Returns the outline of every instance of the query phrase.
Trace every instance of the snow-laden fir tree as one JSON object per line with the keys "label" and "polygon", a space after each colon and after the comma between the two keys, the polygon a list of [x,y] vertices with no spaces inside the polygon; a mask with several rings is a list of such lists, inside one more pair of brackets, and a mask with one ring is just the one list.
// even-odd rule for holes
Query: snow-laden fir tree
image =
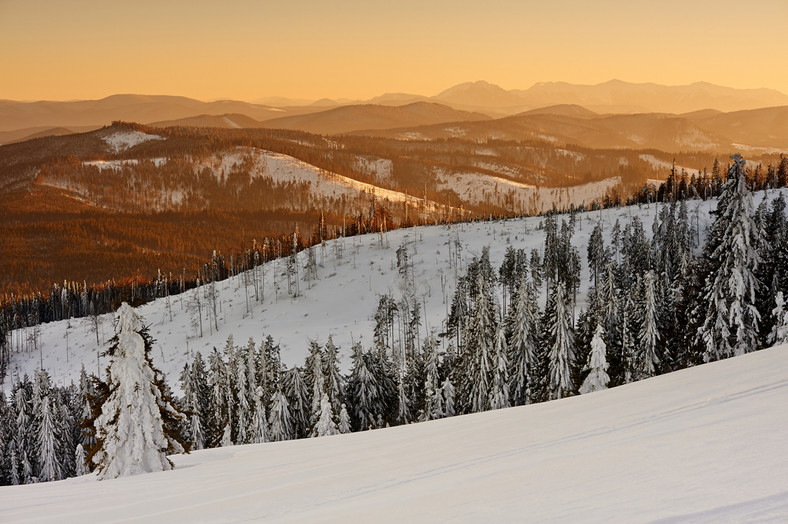
{"label": "snow-laden fir tree", "polygon": [[758,349],[758,328],[760,316],[756,306],[756,291],[760,285],[756,277],[759,261],[756,250],[758,235],[753,218],[753,207],[752,196],[746,186],[745,161],[737,154],[731,157],[732,163],[717,206],[716,215],[704,253],[707,271],[701,307],[705,307],[705,320],[698,334],[705,348],[704,360],[709,361],[747,353]]}
{"label": "snow-laden fir tree", "polygon": [[335,435],[339,433],[336,423],[334,421],[334,416],[331,404],[327,394],[323,392],[320,402],[320,414],[312,435],[314,437],[319,437]]}
{"label": "snow-laden fir tree", "polygon": [[325,385],[325,390],[328,395],[333,409],[335,413],[339,413],[345,396],[345,387],[344,378],[339,370],[339,364],[338,349],[333,342],[332,336],[330,334],[325,345],[322,362]]}
{"label": "snow-laden fir tree", "polygon": [[111,358],[108,370],[107,395],[97,408],[100,413],[94,421],[97,443],[91,458],[97,467],[99,480],[148,472],[170,470],[173,466],[167,455],[173,453],[182,453],[188,451],[177,432],[177,424],[185,421],[185,416],[179,412],[165,393],[165,386],[162,375],[152,365],[149,353],[152,342],[137,312],[124,302],[118,310],[117,333],[108,352]]}
{"label": "snow-laden fir tree", "polygon": [[306,360],[305,367],[305,381],[309,387],[310,395],[310,427],[314,433],[314,428],[321,414],[321,408],[320,404],[322,396],[325,391],[325,380],[322,359],[322,352],[320,347],[316,342],[312,341],[309,349],[310,353]]}
{"label": "snow-laden fir tree", "polygon": [[308,436],[309,424],[309,390],[305,381],[299,368],[295,367],[283,373],[283,380],[285,388],[284,392],[291,417],[293,438],[302,438]]}
{"label": "snow-laden fir tree", "polygon": [[496,331],[492,361],[491,388],[489,392],[489,409],[500,409],[509,406],[508,367],[508,350],[503,326],[499,325]]}
{"label": "snow-laden fir tree", "polygon": [[263,390],[261,386],[256,386],[254,398],[254,414],[252,419],[251,428],[250,443],[263,443],[267,441],[267,421],[265,405],[263,398]]}
{"label": "snow-laden fir tree", "polygon": [[637,359],[637,369],[639,378],[647,378],[655,375],[659,359],[657,352],[657,342],[660,338],[657,325],[656,283],[657,279],[656,274],[650,269],[644,275],[642,281],[642,305],[640,309],[642,313],[641,327],[639,333],[639,345]]}
{"label": "snow-laden fir tree", "polygon": [[183,393],[183,399],[182,404],[185,412],[190,415],[185,432],[191,443],[191,450],[197,450],[204,449],[206,445],[205,424],[205,413],[208,407],[208,388],[204,364],[201,354],[197,352],[191,366],[185,366],[181,378]]}
{"label": "snow-laden fir tree", "polygon": [[223,430],[221,439],[219,443],[219,447],[229,447],[234,445],[231,434],[231,427],[229,423],[223,428]]}
{"label": "snow-laden fir tree", "polygon": [[785,307],[783,292],[779,291],[776,295],[775,300],[775,307],[772,311],[772,315],[775,320],[774,326],[768,337],[768,344],[775,345],[788,344],[788,311]]}
{"label": "snow-laden fir tree", "polygon": [[16,448],[14,439],[9,442],[10,451],[9,455],[10,477],[10,485],[19,485],[21,481],[19,474],[19,461],[18,461]]}
{"label": "snow-laden fir tree", "polygon": [[[208,397],[206,439],[209,447],[218,447],[222,440],[225,427],[230,424],[230,387],[226,365],[220,353],[214,348],[209,357],[209,366],[207,376],[207,382],[210,389]],[[233,343],[229,339],[228,344]]]}
{"label": "snow-laden fir tree", "polygon": [[455,402],[455,388],[450,379],[447,376],[441,388],[441,393],[443,397],[444,409],[444,413],[446,417],[452,417],[456,415]]}
{"label": "snow-laden fir tree", "polygon": [[632,313],[635,309],[634,302],[629,294],[624,300],[621,312],[621,340],[620,369],[621,375],[617,384],[623,384],[630,383],[634,380],[635,340],[635,334],[633,331],[633,322],[631,318]]}
{"label": "snow-laden fir tree", "polygon": [[287,398],[281,390],[277,390],[273,395],[269,417],[269,437],[271,441],[280,441],[289,440],[295,437],[289,403]]}
{"label": "snow-laden fir tree", "polygon": [[350,419],[345,403],[342,403],[339,418],[338,429],[339,433],[344,434],[350,433],[352,431]]}
{"label": "snow-laden fir tree", "polygon": [[603,273],[607,260],[607,256],[602,235],[602,226],[600,221],[595,226],[589,238],[587,253],[588,264],[592,275],[594,288],[598,288],[600,277]]}
{"label": "snow-laden fir tree", "polygon": [[424,409],[421,415],[421,421],[437,419],[443,417],[443,398],[440,389],[440,383],[438,355],[438,343],[432,335],[426,339],[424,346],[424,360],[425,370],[424,393]]}
{"label": "snow-laden fir tree", "polygon": [[73,399],[71,394],[75,389],[72,387],[66,388],[58,389],[55,396],[58,400],[53,405],[53,407],[59,406],[56,424],[60,437],[61,462],[63,479],[75,476],[76,466],[74,459],[74,454],[69,451],[76,448],[77,443],[81,440],[78,426],[72,414],[72,407]]}
{"label": "snow-laden fir tree", "polygon": [[575,354],[574,336],[570,324],[570,314],[568,304],[565,295],[565,290],[562,282],[558,282],[553,288],[553,292],[549,302],[548,309],[546,327],[548,331],[548,361],[550,398],[557,399],[571,395],[574,389],[571,370],[574,362]]}
{"label": "snow-laden fir tree", "polygon": [[17,456],[23,468],[21,479],[25,484],[31,481],[33,474],[29,458],[34,455],[34,433],[30,430],[33,422],[32,405],[29,394],[29,381],[26,375],[24,379],[16,388],[13,394],[16,417],[16,431],[15,440]]}
{"label": "snow-laden fir tree", "polygon": [[[233,422],[235,425],[235,442],[238,444],[243,444],[251,442],[249,433],[249,424],[253,419],[257,420],[258,415],[254,397],[256,389],[249,390],[249,384],[246,375],[248,365],[246,356],[243,352],[233,351],[231,354],[230,365],[230,369],[234,370],[232,384],[234,391],[234,400],[233,404],[234,411]],[[263,430],[264,432],[265,414],[265,407],[263,403],[262,407],[263,411]],[[260,394],[262,399],[262,390]]]}
{"label": "snow-laden fir tree", "polygon": [[597,324],[591,343],[591,350],[588,362],[584,369],[589,372],[579,390],[580,394],[584,394],[604,389],[607,389],[610,379],[607,373],[608,365],[606,358],[606,347],[603,336],[604,332],[601,324]]}
{"label": "snow-laden fir tree", "polygon": [[38,478],[40,482],[45,482],[63,479],[63,466],[61,461],[60,438],[60,432],[57,426],[55,415],[52,411],[53,406],[48,394],[40,400],[40,418],[37,437],[38,451]]}
{"label": "snow-laden fir tree", "polygon": [[27,451],[23,450],[22,452],[21,467],[22,473],[21,477],[24,484],[28,484],[32,483],[36,481],[33,475],[33,467],[29,459]]}
{"label": "snow-laden fir tree", "polygon": [[411,402],[408,394],[408,390],[406,380],[406,373],[403,365],[401,366],[397,378],[397,407],[396,424],[409,424],[411,421],[411,411],[410,406]]}
{"label": "snow-laden fir tree", "polygon": [[476,274],[475,285],[475,301],[468,321],[462,360],[465,373],[466,391],[464,401],[467,411],[472,413],[486,411],[489,407],[489,396],[491,375],[493,366],[492,360],[497,326],[497,313],[489,282],[481,271]]}
{"label": "snow-laden fir tree", "polygon": [[364,352],[359,342],[353,348],[351,373],[348,380],[348,391],[350,398],[350,404],[354,412],[350,414],[354,420],[357,430],[361,431],[374,428],[376,424],[377,415],[381,410],[383,404],[381,384],[377,381],[377,374],[374,368],[375,364],[368,353]]}
{"label": "snow-laden fir tree", "polygon": [[90,473],[89,465],[87,463],[87,455],[82,444],[77,444],[75,451],[75,460],[76,468],[75,472],[76,476],[81,476]]}
{"label": "snow-laden fir tree", "polygon": [[507,325],[509,340],[509,358],[510,364],[509,389],[511,404],[517,406],[527,404],[530,400],[530,376],[534,363],[535,356],[538,324],[538,306],[536,300],[536,292],[532,284],[526,280],[526,276],[522,274],[520,282],[515,292],[507,320]]}

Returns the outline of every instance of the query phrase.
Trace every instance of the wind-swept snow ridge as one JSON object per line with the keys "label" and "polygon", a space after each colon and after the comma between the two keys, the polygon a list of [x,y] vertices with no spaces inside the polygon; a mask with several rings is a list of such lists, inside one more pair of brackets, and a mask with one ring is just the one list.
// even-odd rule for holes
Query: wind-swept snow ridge
{"label": "wind-swept snow ridge", "polygon": [[175,470],[96,483],[92,475],[57,482],[0,488],[0,522],[143,521],[147,522],[240,521],[385,521],[389,522],[482,521],[644,522],[657,520],[703,522],[784,521],[788,513],[788,454],[785,450],[788,421],[788,345],[765,350],[590,394],[551,402],[386,429],[322,438],[212,449],[173,457]]}

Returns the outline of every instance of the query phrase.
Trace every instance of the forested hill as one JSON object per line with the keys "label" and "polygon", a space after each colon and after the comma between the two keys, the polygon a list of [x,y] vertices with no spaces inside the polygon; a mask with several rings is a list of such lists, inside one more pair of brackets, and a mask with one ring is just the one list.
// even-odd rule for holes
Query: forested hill
{"label": "forested hill", "polygon": [[[673,194],[708,198],[717,194],[727,168],[710,153],[668,154],[656,151],[590,149],[536,140],[521,142],[487,140],[482,143],[459,138],[432,141],[341,136],[328,138],[295,131],[254,129],[151,128],[134,124],[119,123],[89,133],[42,138],[0,147],[0,230],[5,242],[0,256],[0,292],[7,298],[64,292],[83,293],[86,287],[148,285],[162,274],[171,282],[205,278],[205,267],[215,250],[228,265],[267,244],[288,246],[296,233],[298,245],[308,245],[314,240],[412,224],[444,222],[492,216],[533,214],[575,206],[581,209],[600,203],[615,205],[634,195],[642,202],[666,199],[658,184],[675,172]],[[788,160],[772,153],[748,157],[748,176],[752,188],[781,185],[788,170]],[[250,266],[246,262],[230,269],[233,273]]]}

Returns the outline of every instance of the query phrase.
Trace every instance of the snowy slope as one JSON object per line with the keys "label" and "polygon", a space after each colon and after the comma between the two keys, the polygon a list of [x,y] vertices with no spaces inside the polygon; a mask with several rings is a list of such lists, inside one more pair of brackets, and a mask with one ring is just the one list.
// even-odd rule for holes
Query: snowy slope
{"label": "snowy slope", "polygon": [[143,133],[138,131],[117,131],[108,135],[102,136],[102,140],[109,146],[113,152],[119,152],[124,151],[144,142],[152,140],[162,140],[163,137],[156,135]]}
{"label": "snowy slope", "polygon": [[349,435],[214,449],[175,457],[176,470],[98,482],[93,475],[57,482],[0,488],[0,522],[216,522],[269,521],[317,522],[508,521],[612,522],[676,521],[689,522],[785,522],[788,517],[788,454],[785,447],[788,426],[788,346],[782,346],[588,395],[552,402]]}
{"label": "snowy slope", "polygon": [[[403,280],[395,270],[396,249],[405,243],[412,261],[416,295],[427,313],[420,337],[431,330],[442,332],[458,277],[462,276],[472,258],[479,255],[484,246],[490,246],[490,258],[494,268],[499,268],[508,247],[543,250],[544,232],[537,229],[543,218],[534,217],[524,219],[443,226],[416,227],[388,232],[384,236],[368,235],[329,241],[325,247],[315,247],[319,278],[311,284],[300,280],[300,297],[288,297],[284,260],[273,261],[258,269],[258,275],[265,278],[264,299],[255,303],[252,285],[248,287],[250,310],[248,315],[242,275],[217,283],[219,294],[218,332],[214,330],[203,311],[203,338],[192,324],[196,317],[188,310],[196,291],[171,297],[172,322],[164,298],[142,306],[139,310],[156,341],[152,355],[154,364],[167,374],[170,384],[177,393],[180,389],[177,378],[185,362],[198,350],[205,356],[213,347],[224,348],[228,336],[232,334],[237,345],[245,344],[251,336],[258,344],[269,334],[282,348],[282,361],[286,366],[303,365],[310,339],[324,344],[330,334],[340,350],[341,363],[347,370],[352,342],[361,341],[368,349],[372,344],[373,317],[380,294],[389,294],[397,301],[403,296]],[[9,373],[13,376],[1,386],[9,392],[15,376],[32,375],[42,362],[56,384],[64,385],[77,380],[82,363],[91,374],[104,369],[109,361],[96,358],[113,335],[112,314],[101,317],[99,345],[90,330],[91,318],[75,319],[40,325],[40,352],[12,351]],[[640,217],[649,236],[657,206],[613,208],[579,215],[573,245],[577,247],[582,260],[581,290],[577,300],[582,308],[586,297],[589,275],[586,259],[588,238],[596,223],[602,219],[606,246],[615,220],[620,220],[622,228],[635,216]],[[690,201],[687,206],[691,222],[700,226],[700,242],[704,238],[716,201]],[[28,331],[13,333],[14,347],[32,333]],[[459,239],[461,267],[449,266],[449,260],[455,258]],[[762,201],[764,194],[760,193],[753,198],[756,205]],[[303,251],[299,255],[302,266],[307,254]],[[337,249],[343,246],[343,257],[337,257]],[[768,198],[774,198],[778,192],[770,191]],[[280,288],[275,292],[275,280]]]}
{"label": "snowy slope", "polygon": [[[617,189],[621,190],[621,177],[617,176],[589,183],[565,187],[536,186],[517,182],[509,179],[484,173],[474,172],[460,173],[437,170],[438,190],[451,189],[466,201],[480,205],[486,203],[523,210],[529,214],[536,214],[554,209],[566,209],[570,204],[590,206],[593,202],[598,202],[607,194]],[[497,168],[499,172],[509,176],[510,170]],[[486,167],[495,167],[489,163]]]}

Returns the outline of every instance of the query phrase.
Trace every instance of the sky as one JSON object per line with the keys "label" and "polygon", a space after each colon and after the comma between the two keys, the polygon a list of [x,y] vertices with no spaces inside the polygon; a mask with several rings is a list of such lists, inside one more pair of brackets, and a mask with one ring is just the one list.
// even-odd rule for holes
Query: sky
{"label": "sky", "polygon": [[25,100],[95,99],[119,93],[183,95],[203,100],[230,98],[250,101],[273,95],[307,99],[332,98],[366,99],[389,91],[431,95],[465,81],[485,80],[508,89],[525,89],[538,82],[561,81],[591,85],[615,78],[627,81],[680,85],[701,81],[741,88],[767,87],[788,93],[788,39],[781,35],[788,22],[788,3],[784,0],[662,0],[658,2],[627,0],[494,0],[475,2],[434,0],[362,1],[334,0],[290,0],[286,2],[233,0],[123,0],[0,0],[0,99]]}

